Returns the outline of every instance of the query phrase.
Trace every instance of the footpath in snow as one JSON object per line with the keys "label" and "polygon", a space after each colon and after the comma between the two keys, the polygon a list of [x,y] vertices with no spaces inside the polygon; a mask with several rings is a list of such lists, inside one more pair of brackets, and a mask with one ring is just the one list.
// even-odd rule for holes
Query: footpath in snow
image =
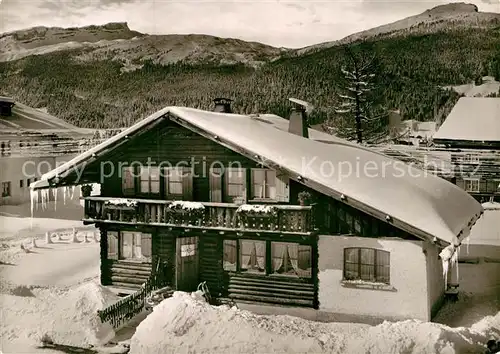
{"label": "footpath in snow", "polygon": [[500,312],[493,316],[488,316],[469,327],[450,328],[444,325],[411,320],[393,323],[385,322],[376,326],[345,323],[320,323],[288,316],[261,316],[227,306],[215,307],[206,303],[200,293],[189,294],[176,291],[173,297],[165,300],[155,307],[152,313],[140,324],[131,340],[130,354],[166,353],[311,353],[388,354],[412,353],[417,354],[453,354],[476,354],[484,352],[486,342],[491,338],[500,338]]}

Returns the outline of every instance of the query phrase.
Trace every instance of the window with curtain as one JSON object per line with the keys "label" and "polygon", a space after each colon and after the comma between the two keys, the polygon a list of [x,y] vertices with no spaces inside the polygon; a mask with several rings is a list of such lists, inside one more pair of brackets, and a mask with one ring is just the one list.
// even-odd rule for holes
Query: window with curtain
{"label": "window with curtain", "polygon": [[131,232],[125,231],[121,233],[121,250],[120,255],[122,259],[139,260],[143,260],[151,258],[152,249],[151,248],[151,234],[136,232]]}
{"label": "window with curtain", "polygon": [[390,253],[386,251],[369,248],[344,248],[344,280],[360,280],[390,284]]}
{"label": "window with curtain", "polygon": [[225,194],[227,202],[233,202],[234,199],[240,197],[245,197],[246,190],[245,186],[246,182],[245,173],[245,169],[241,168],[227,168],[224,174],[226,185],[226,189]]}
{"label": "window with curtain", "polygon": [[312,259],[312,250],[310,246],[295,243],[271,242],[272,264],[272,273],[275,274],[307,278],[311,277]]}
{"label": "window with curtain", "polygon": [[140,167],[140,192],[148,194],[158,194],[160,191],[160,175],[158,167],[153,167],[150,166],[146,167]]}
{"label": "window with curtain", "polygon": [[252,187],[252,199],[276,199],[276,171],[268,169],[251,169]]}
{"label": "window with curtain", "polygon": [[123,167],[121,173],[122,171],[122,191],[124,195],[134,195],[135,193],[134,172],[134,167],[127,166],[129,167]]}
{"label": "window with curtain", "polygon": [[182,199],[183,195],[183,183],[184,169],[181,167],[175,166],[177,167],[169,167],[165,168],[166,188],[166,193],[169,198],[173,198],[177,197]]}
{"label": "window with curtain", "polygon": [[240,240],[240,270],[255,273],[266,274],[266,241],[244,240]]}
{"label": "window with curtain", "polygon": [[224,254],[223,261],[223,269],[227,271],[236,271],[237,269],[237,241],[235,240],[224,240],[223,249]]}

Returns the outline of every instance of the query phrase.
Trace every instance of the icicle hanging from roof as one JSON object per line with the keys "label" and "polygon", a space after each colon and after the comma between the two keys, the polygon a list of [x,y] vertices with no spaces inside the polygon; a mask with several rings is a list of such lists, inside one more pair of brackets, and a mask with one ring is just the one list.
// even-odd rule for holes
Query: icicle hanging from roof
{"label": "icicle hanging from roof", "polygon": [[470,236],[468,236],[465,238],[466,248],[466,252],[468,256],[469,254],[469,248],[470,240]]}
{"label": "icicle hanging from roof", "polygon": [[57,208],[57,200],[58,192],[58,188],[54,188],[54,209],[56,212]]}
{"label": "icicle hanging from roof", "polygon": [[439,255],[442,261],[442,263],[444,282],[445,290],[447,289],[447,285],[448,273],[450,261],[451,260],[452,264],[455,260],[458,260],[458,255],[456,249],[456,247],[452,244],[450,244],[441,251]]}
{"label": "icicle hanging from roof", "polygon": [[31,203],[30,208],[31,212],[30,223],[30,229],[34,228],[33,227],[34,209],[36,203],[37,205],[37,201],[38,191],[36,191],[32,189],[30,189],[30,201]]}
{"label": "icicle hanging from roof", "polygon": [[77,187],[73,186],[72,185],[71,194],[71,199],[74,199],[75,192],[75,188]]}
{"label": "icicle hanging from roof", "polygon": [[63,188],[63,204],[66,205],[66,204],[67,188],[69,187],[65,186]]}

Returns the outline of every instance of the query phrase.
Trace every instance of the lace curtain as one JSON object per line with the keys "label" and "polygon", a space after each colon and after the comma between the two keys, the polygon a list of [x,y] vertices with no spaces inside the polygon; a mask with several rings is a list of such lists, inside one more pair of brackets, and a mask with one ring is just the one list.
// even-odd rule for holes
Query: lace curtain
{"label": "lace curtain", "polygon": [[265,261],[266,245],[265,241],[261,241],[241,240],[241,269],[252,270],[265,271]]}

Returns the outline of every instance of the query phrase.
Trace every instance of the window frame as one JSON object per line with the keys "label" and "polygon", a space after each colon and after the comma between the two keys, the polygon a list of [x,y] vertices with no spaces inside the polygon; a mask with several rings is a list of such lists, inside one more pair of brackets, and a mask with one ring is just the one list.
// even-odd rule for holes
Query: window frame
{"label": "window frame", "polygon": [[[184,167],[178,166],[172,166],[170,167],[164,167],[163,172],[164,172],[165,190],[164,194],[167,199],[178,198],[183,199],[184,195],[184,179],[186,171],[185,172]],[[170,193],[172,183],[180,186],[181,191],[179,195],[179,193]],[[171,171],[175,171],[176,177],[180,177],[179,181],[176,180],[172,182],[171,177],[172,176]]]}
{"label": "window frame", "polygon": [[[159,196],[161,192],[160,183],[161,185],[161,172],[159,166],[139,166],[138,177],[138,194],[152,196]],[[152,175],[151,170],[156,168],[156,179],[152,179]],[[147,191],[143,191],[142,186],[143,186],[143,182],[147,182],[148,186]],[[152,192],[152,187],[153,183],[157,183],[158,187],[157,186],[157,191]],[[143,171],[147,171],[147,179],[143,177]]]}
{"label": "window frame", "polygon": [[462,158],[462,162],[474,164],[479,163],[479,158],[477,155],[469,153],[465,153]]}
{"label": "window frame", "polygon": [[[247,169],[242,167],[228,167],[224,169],[223,177],[224,185],[223,200],[232,204],[236,198],[243,198],[246,200],[247,189],[246,182],[247,178],[246,177]],[[234,183],[230,181],[230,175],[233,173],[237,173],[242,177],[237,177],[241,179],[241,183]],[[229,193],[231,186],[241,186],[241,194],[235,195]]]}
{"label": "window frame", "polygon": [[[389,285],[391,280],[391,271],[390,252],[385,250],[375,248],[365,247],[345,247],[343,253],[343,281],[359,281]],[[361,250],[370,250],[374,251],[373,264],[368,264],[362,263],[361,256]],[[362,278],[361,266],[368,266],[372,267],[374,280],[367,280]],[[346,263],[356,265],[357,267],[357,275],[354,279],[350,279],[346,276],[347,270]],[[352,250],[357,250],[357,262],[347,262],[347,253]],[[387,277],[387,281],[380,280],[379,277],[383,277],[378,273],[379,266],[380,267],[388,268]],[[388,260],[387,264],[378,264],[378,260],[381,254],[387,255]]]}
{"label": "window frame", "polygon": [[[480,178],[465,178],[463,179],[464,183],[464,190],[467,192],[471,192],[476,193],[480,192]],[[477,188],[472,188],[474,185],[474,183],[477,183]],[[470,189],[468,183],[470,183]]]}
{"label": "window frame", "polygon": [[[276,183],[277,173],[274,169],[260,168],[251,168],[250,171],[251,186],[250,190],[251,194],[251,200],[257,201],[260,200],[264,200],[273,201],[277,200],[277,192],[276,187],[277,189]],[[260,185],[255,182],[255,172],[264,172],[264,179]],[[262,196],[256,196],[256,186],[262,187]],[[271,197],[272,193],[268,193],[271,195],[267,195],[266,191],[268,186],[274,189],[274,196]],[[270,179],[268,175],[270,173],[275,174]],[[272,183],[270,182],[272,179]]]}
{"label": "window frame", "polygon": [[[313,282],[314,252],[313,245],[306,243],[301,243],[292,241],[268,240],[244,238],[245,239],[237,238],[224,238],[222,246],[222,268],[224,272],[236,273],[262,277],[282,277],[291,278],[308,282]],[[310,255],[309,260],[310,272],[303,274],[283,274],[275,273],[273,269],[273,263],[272,244],[277,243],[296,244],[299,248],[298,256],[300,257],[300,247],[307,247]],[[265,246],[264,255],[264,262],[265,266],[263,272],[259,272],[245,269],[242,268],[242,241],[263,242]],[[225,249],[226,243],[230,243],[235,244],[236,249],[235,250],[236,254],[235,265],[230,264],[231,268],[227,267],[226,260],[226,254]]]}
{"label": "window frame", "polygon": [[[270,241],[271,253],[271,271],[269,275],[281,277],[286,277],[306,279],[310,279],[312,276],[312,245],[306,245],[294,242]],[[297,261],[299,266],[301,250],[302,247],[302,251],[306,248],[308,248],[309,256],[309,268],[305,270],[299,267],[303,272],[299,272],[295,271],[295,274],[283,273],[279,273],[274,270],[274,259],[278,257],[274,257],[273,246],[275,244],[283,244],[287,246],[292,244],[297,246]],[[288,247],[285,253],[283,261],[292,261],[288,258],[289,256]]]}
{"label": "window frame", "polygon": [[6,182],[2,182],[2,198],[12,197],[12,188],[11,181],[4,181]]}
{"label": "window frame", "polygon": [[[140,232],[127,230],[125,231],[119,231],[118,246],[118,255],[117,259],[130,262],[135,262],[150,263],[152,259],[152,252],[153,254],[152,246],[152,242],[153,234],[148,232]],[[124,244],[125,234],[132,234],[132,242],[131,247],[132,257],[124,257]],[[149,252],[149,256],[144,256],[143,248],[145,244],[143,240],[149,238],[149,244],[150,248]],[[134,255],[135,247],[138,247],[136,241],[139,234],[141,252],[141,256],[137,257]]]}
{"label": "window frame", "polygon": [[[120,172],[121,172],[121,191],[124,196],[131,196],[135,195],[137,186],[136,185],[136,170],[134,166],[123,166]],[[132,170],[130,171],[131,179],[131,187],[124,188],[126,187],[125,171],[127,170]]]}

